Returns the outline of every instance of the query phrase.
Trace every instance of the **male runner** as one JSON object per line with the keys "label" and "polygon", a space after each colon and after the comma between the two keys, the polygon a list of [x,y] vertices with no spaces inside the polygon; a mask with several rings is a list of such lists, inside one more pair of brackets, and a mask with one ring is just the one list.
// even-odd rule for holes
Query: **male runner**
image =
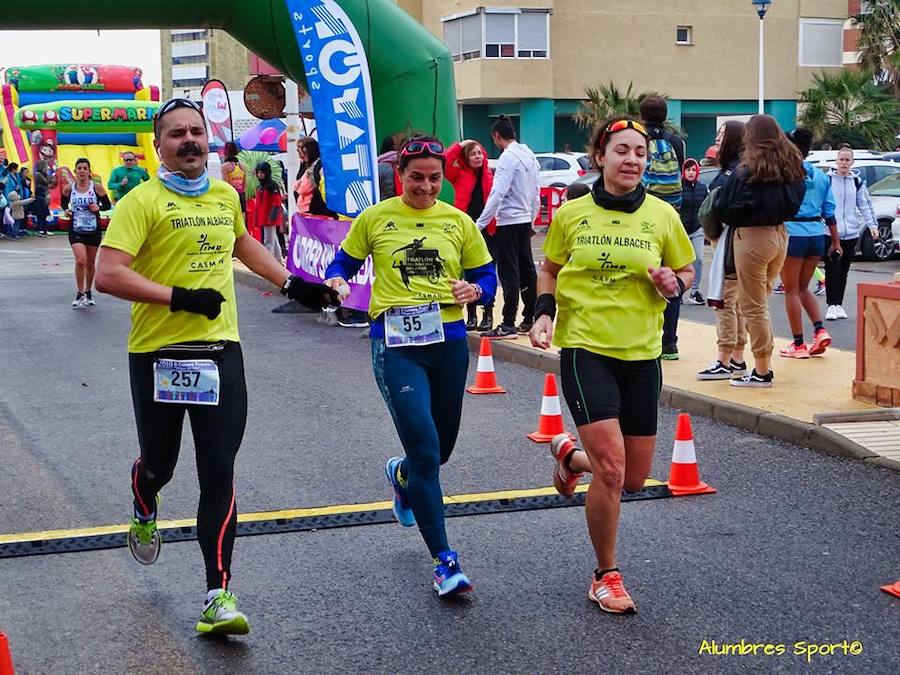
{"label": "male runner", "polygon": [[156,176],[134,188],[115,210],[99,257],[96,281],[97,289],[134,302],[128,343],[130,379],[141,454],[130,472],[135,509],[127,545],[138,562],[151,565],[159,555],[162,540],[156,525],[159,490],[170,481],[177,461],[184,415],[188,412],[194,437],[200,489],[196,532],[205,561],[208,593],[196,630],[201,633],[247,634],[249,626],[228,586],[237,519],[233,479],[234,460],[243,436],[247,411],[247,396],[238,330],[232,266],[232,254],[257,274],[282,287],[282,293],[316,310],[337,301],[337,294],[326,287],[291,276],[245,228],[237,193],[226,182],[209,179],[206,168],[208,141],[204,116],[195,102],[174,98],[161,106],[154,119],[154,144],[162,161]]}

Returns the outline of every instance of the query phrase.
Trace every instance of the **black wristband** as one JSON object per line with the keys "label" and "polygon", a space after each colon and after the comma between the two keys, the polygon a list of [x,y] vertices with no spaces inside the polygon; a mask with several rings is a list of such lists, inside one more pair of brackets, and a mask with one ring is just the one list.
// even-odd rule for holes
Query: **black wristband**
{"label": "black wristband", "polygon": [[535,303],[534,314],[534,320],[538,319],[541,315],[548,315],[553,320],[555,319],[556,311],[556,303],[555,296],[550,293],[542,293],[537,299]]}
{"label": "black wristband", "polygon": [[681,278],[676,275],[676,281],[679,289],[677,295],[673,297],[680,298],[684,293],[686,289],[686,284]]}

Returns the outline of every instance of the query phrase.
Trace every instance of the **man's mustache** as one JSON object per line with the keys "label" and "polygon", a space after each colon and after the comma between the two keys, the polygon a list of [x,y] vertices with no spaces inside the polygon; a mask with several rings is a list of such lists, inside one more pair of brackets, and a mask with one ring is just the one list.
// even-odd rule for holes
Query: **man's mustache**
{"label": "man's mustache", "polygon": [[195,143],[187,143],[179,148],[177,155],[178,156],[196,155],[200,156],[204,154],[201,149],[199,145]]}

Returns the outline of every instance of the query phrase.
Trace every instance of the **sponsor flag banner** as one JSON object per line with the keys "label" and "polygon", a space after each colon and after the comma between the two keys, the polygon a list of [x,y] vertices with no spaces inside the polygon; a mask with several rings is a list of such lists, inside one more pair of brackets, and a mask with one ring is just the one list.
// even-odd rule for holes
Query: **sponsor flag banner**
{"label": "sponsor flag banner", "polygon": [[[288,258],[286,262],[287,269],[292,273],[308,281],[322,283],[325,279],[325,270],[335,257],[337,250],[349,231],[351,222],[306,215],[294,214],[292,221]],[[348,280],[351,295],[342,302],[343,306],[364,311],[368,310],[372,282],[374,278],[374,271],[370,255],[366,260],[356,276]]]}
{"label": "sponsor flag banner", "polygon": [[354,217],[367,207],[378,202],[377,159],[372,91],[367,58],[357,31],[341,7],[333,0],[285,0],[303,63],[304,71],[315,114],[324,176],[326,202],[329,208],[339,213]]}
{"label": "sponsor flag banner", "polygon": [[233,141],[233,127],[230,103],[225,85],[219,80],[213,79],[206,82],[201,92],[201,96],[204,112],[210,128],[210,142],[217,147],[221,147],[227,142]]}

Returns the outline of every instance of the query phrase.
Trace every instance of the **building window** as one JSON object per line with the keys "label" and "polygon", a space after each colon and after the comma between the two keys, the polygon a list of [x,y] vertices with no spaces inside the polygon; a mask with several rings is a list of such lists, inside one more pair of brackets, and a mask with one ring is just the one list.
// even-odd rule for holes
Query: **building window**
{"label": "building window", "polygon": [[460,61],[476,58],[549,58],[549,9],[493,9],[479,8],[469,13],[442,18],[444,43],[450,51],[454,61]]}
{"label": "building window", "polygon": [[208,70],[205,64],[199,65],[173,65],[172,70],[172,77],[173,81],[193,80],[204,80],[208,78]]}
{"label": "building window", "polygon": [[838,19],[805,19],[800,19],[799,52],[799,65],[804,66],[841,66],[843,59],[843,21]]}
{"label": "building window", "polygon": [[179,57],[202,56],[206,56],[207,52],[207,43],[204,41],[190,41],[188,42],[180,42],[172,44],[172,57],[175,58]]}
{"label": "building window", "polygon": [[693,44],[692,39],[692,26],[677,26],[676,31],[676,44],[681,45],[689,45]]}

